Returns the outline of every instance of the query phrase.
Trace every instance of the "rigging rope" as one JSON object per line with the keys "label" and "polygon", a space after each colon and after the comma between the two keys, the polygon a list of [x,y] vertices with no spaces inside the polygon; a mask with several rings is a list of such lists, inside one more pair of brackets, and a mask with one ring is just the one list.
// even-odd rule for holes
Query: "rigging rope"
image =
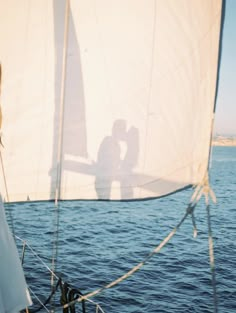
{"label": "rigging rope", "polygon": [[[211,266],[212,281],[214,297],[214,313],[218,313],[217,302],[216,288],[215,269],[214,259],[213,242],[212,233],[210,220],[209,205],[209,194],[214,202],[216,202],[215,196],[212,190],[209,185],[208,175],[206,175],[202,183],[197,186],[196,187],[192,197],[184,215],[177,225],[173,228],[171,232],[163,239],[159,245],[146,256],[143,261],[139,263],[126,273],[112,282],[107,284],[104,286],[84,295],[83,295],[76,289],[77,297],[75,299],[71,299],[71,297],[68,297],[68,302],[62,305],[63,312],[68,312],[67,309],[72,307],[72,311],[70,310],[71,313],[73,313],[73,308],[76,302],[80,302],[85,303],[85,301],[93,302],[89,299],[101,293],[107,289],[111,288],[115,286],[121,282],[129,277],[137,271],[144,265],[167,244],[177,231],[186,219],[188,215],[192,216],[193,225],[194,229],[194,236],[196,231],[196,226],[195,219],[193,214],[194,210],[202,195],[205,195],[206,207],[207,208],[208,220],[209,249],[210,266]],[[33,250],[30,246],[26,244],[42,263],[45,264]],[[57,275],[50,269],[46,266],[53,276],[58,279]],[[96,310],[101,308],[97,305]],[[84,311],[86,309],[82,307]]]}
{"label": "rigging rope", "polygon": [[[61,179],[61,168],[62,158],[63,136],[64,114],[65,90],[66,66],[67,49],[68,41],[69,18],[70,6],[70,0],[67,0],[65,6],[65,23],[64,32],[63,47],[62,64],[61,87],[60,101],[59,112],[59,137],[57,151],[57,176],[56,180],[55,199],[55,217],[54,232],[52,258],[52,269],[53,273],[56,269],[56,265],[58,256],[58,245],[59,223],[59,212],[58,199],[60,199]],[[54,277],[52,274],[51,279],[51,287],[53,291],[54,285]]]}
{"label": "rigging rope", "polygon": [[[63,308],[68,308],[76,302],[81,302],[101,293],[107,289],[111,288],[118,284],[129,277],[141,268],[148,261],[152,258],[154,254],[159,253],[162,248],[167,244],[177,231],[190,213],[191,217],[192,215],[192,219],[194,230],[194,237],[197,233],[195,219],[193,213],[196,206],[203,194],[205,195],[206,202],[208,204],[209,194],[214,202],[216,202],[216,198],[212,190],[209,185],[208,172],[204,178],[203,182],[196,187],[190,202],[183,217],[173,230],[168,234],[166,238],[162,240],[160,244],[151,252],[147,256],[145,259],[125,274],[112,282],[100,288],[64,305]],[[210,221],[210,217],[208,213],[209,240],[209,248],[211,268],[212,276],[212,280],[214,296],[214,313],[218,313],[217,306],[216,288],[215,273],[214,259],[213,248],[213,241],[211,233]],[[207,204],[207,210],[209,207]]]}
{"label": "rigging rope", "polygon": [[218,302],[217,298],[216,281],[215,265],[214,256],[213,238],[212,234],[211,223],[210,210],[209,199],[209,195],[214,204],[215,202],[216,204],[216,197],[213,191],[210,186],[208,173],[207,172],[203,181],[196,189],[194,195],[195,196],[197,202],[198,201],[204,193],[205,197],[205,201],[207,214],[208,234],[209,255],[210,265],[212,280],[213,295],[214,309],[214,313],[218,313]]}
{"label": "rigging rope", "polygon": [[[31,294],[35,295],[34,296],[37,300],[42,306],[46,311],[50,313],[50,312],[47,308],[39,298],[29,286],[28,287],[28,288]],[[27,307],[26,313],[30,312],[29,311],[29,310]]]}
{"label": "rigging rope", "polygon": [[37,298],[38,302],[39,300],[40,305],[39,307],[35,309],[31,309],[27,308],[27,310],[27,311],[24,311],[24,310],[21,312],[25,312],[28,313],[26,312],[28,311],[30,313],[36,313],[40,311],[40,310],[44,308],[45,309],[48,311],[48,309],[46,307],[47,304],[49,303],[56,292],[58,288],[61,284],[61,279],[60,277],[55,287],[51,292],[47,299],[44,302],[40,301],[38,297]]}
{"label": "rigging rope", "polygon": [[61,85],[60,95],[59,116],[59,133],[58,137],[57,156],[57,176],[56,181],[55,200],[55,204],[57,204],[58,200],[59,198],[60,200],[61,174],[62,153],[63,143],[63,133],[64,121],[65,99],[65,90],[66,68],[67,59],[68,37],[69,22],[70,8],[70,0],[66,0],[65,9],[65,14],[64,21],[65,25],[64,30],[63,45],[62,64]]}
{"label": "rigging rope", "polygon": [[105,290],[113,287],[129,277],[137,271],[150,260],[153,256],[155,254],[159,253],[162,248],[166,245],[175,234],[185,220],[189,214],[191,214],[196,204],[191,205],[191,202],[187,208],[186,212],[183,217],[173,230],[168,234],[166,238],[162,240],[160,244],[152,251],[149,253],[145,259],[125,274],[112,282],[92,292],[80,297],[80,298],[70,302],[64,305],[63,308],[67,308],[72,305],[76,302],[80,302],[88,299],[103,292]]}
{"label": "rigging rope", "polygon": [[[58,257],[58,247],[59,229],[59,208],[58,204],[56,205],[55,206],[55,215],[54,228],[52,242],[52,253],[51,270],[52,268],[51,273],[54,273],[55,273],[56,269],[56,265]],[[51,277],[51,285],[52,291],[54,288],[54,277],[56,277],[52,274]]]}
{"label": "rigging rope", "polygon": [[217,298],[216,281],[215,265],[214,256],[213,239],[212,235],[211,222],[210,211],[210,207],[207,203],[206,208],[207,212],[208,230],[208,235],[209,251],[209,255],[210,265],[212,280],[213,295],[214,305],[214,313],[217,313],[218,311],[218,302]]}
{"label": "rigging rope", "polygon": [[[41,306],[37,309],[36,310],[28,309],[29,313],[36,312],[44,308],[47,312],[50,312],[45,305],[49,303],[50,299],[55,293],[58,289],[58,287],[62,288],[62,287],[65,283],[68,287],[68,292],[70,292],[70,296],[76,295],[74,294],[76,293],[82,295],[82,293],[76,288],[72,287],[65,282],[50,269],[50,268],[42,259],[33,249],[26,241],[17,236],[15,236],[16,239],[22,242],[22,250],[23,250],[22,254],[22,258],[21,260],[23,265],[24,260],[25,248],[27,247],[31,252],[39,261],[50,273],[52,275],[53,275],[57,282],[56,286],[47,299],[43,303],[37,296],[30,287],[28,287],[30,291],[38,301]],[[96,313],[100,312],[105,313],[104,312],[99,304],[93,301],[88,299],[87,301],[94,305],[96,308]],[[28,312],[23,310],[22,312],[23,312],[27,313]]]}
{"label": "rigging rope", "polygon": [[218,313],[218,302],[217,298],[216,281],[215,265],[214,256],[214,251],[213,240],[211,224],[210,208],[209,201],[209,195],[214,203],[216,203],[216,198],[214,193],[210,187],[209,184],[208,177],[207,175],[205,188],[204,190],[206,207],[207,215],[208,231],[208,235],[209,255],[210,265],[212,280],[213,295],[214,307],[214,313]]}
{"label": "rigging rope", "polygon": [[59,278],[47,265],[40,257],[32,248],[28,243],[19,237],[17,236],[14,237],[19,240],[24,244],[22,245],[27,246],[32,253],[44,266],[51,274],[52,276],[53,274],[54,278],[59,279]]}

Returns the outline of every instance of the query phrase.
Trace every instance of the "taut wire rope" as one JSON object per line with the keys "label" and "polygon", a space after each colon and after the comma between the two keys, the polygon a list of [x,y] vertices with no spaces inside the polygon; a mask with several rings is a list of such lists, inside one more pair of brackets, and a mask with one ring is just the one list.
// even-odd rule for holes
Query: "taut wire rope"
{"label": "taut wire rope", "polygon": [[[58,200],[60,199],[61,179],[61,166],[62,160],[63,138],[64,114],[65,90],[66,68],[66,64],[68,40],[69,19],[70,7],[70,0],[66,0],[65,7],[65,16],[64,20],[65,24],[64,29],[63,50],[62,59],[62,64],[61,87],[60,97],[59,112],[59,131],[57,151],[57,175],[56,179],[55,200],[55,216],[53,245],[52,252],[52,264],[51,264],[53,273],[56,269],[56,265],[58,257],[58,246],[59,224],[59,209]],[[54,289],[54,275],[51,275],[51,288]]]}
{"label": "taut wire rope", "polygon": [[160,252],[160,251],[170,240],[175,234],[180,227],[186,219],[189,214],[193,215],[192,214],[197,204],[196,198],[192,197],[190,202],[187,208],[185,213],[182,218],[179,222],[166,237],[162,240],[158,246],[149,253],[143,261],[139,263],[135,266],[129,271],[112,282],[107,284],[104,286],[98,289],[80,297],[77,299],[68,303],[63,306],[64,309],[67,308],[72,305],[76,302],[80,302],[84,300],[87,300],[92,297],[101,293],[107,289],[111,288],[115,286],[123,281],[132,275],[140,269],[156,254]]}
{"label": "taut wire rope", "polygon": [[[72,301],[68,303],[63,306],[64,309],[69,307],[77,302],[81,302],[101,293],[107,289],[111,288],[118,284],[129,277],[141,268],[146,263],[166,245],[175,234],[180,227],[183,223],[189,214],[192,216],[194,231],[194,238],[196,235],[196,227],[195,220],[193,214],[194,210],[202,195],[205,195],[206,202],[208,204],[209,194],[214,202],[216,202],[216,198],[212,190],[209,185],[208,172],[204,178],[202,183],[196,186],[195,185],[195,190],[193,194],[189,204],[184,215],[178,224],[172,230],[161,242],[155,249],[150,252],[144,260],[135,266],[128,272],[112,282],[107,284],[106,285],[78,298],[78,299]],[[209,244],[209,248],[210,260],[212,275],[212,280],[214,296],[214,313],[218,313],[217,306],[216,288],[215,275],[214,257],[213,248],[213,241],[211,233],[210,219],[210,215],[208,213]],[[209,205],[207,205],[207,210],[209,210]]]}
{"label": "taut wire rope", "polygon": [[[215,266],[214,259],[213,242],[211,226],[209,206],[209,195],[214,203],[216,200],[214,193],[209,185],[208,174],[207,174],[204,179],[202,183],[196,186],[191,199],[185,213],[181,219],[178,223],[170,232],[160,243],[160,244],[153,249],[143,260],[126,273],[113,281],[96,290],[81,296],[77,299],[71,301],[63,305],[61,308],[65,309],[73,306],[76,302],[87,301],[96,304],[96,310],[100,309],[102,313],[103,312],[99,305],[92,301],[90,298],[95,296],[103,292],[107,289],[111,288],[115,286],[123,281],[128,278],[144,266],[155,254],[159,253],[162,248],[169,242],[186,219],[188,215],[193,216],[194,209],[201,198],[204,194],[206,203],[208,226],[209,255],[211,270],[212,280],[214,300],[214,313],[218,312],[217,296],[216,291]],[[58,277],[33,250],[31,247],[24,242],[29,248],[32,252],[44,265],[51,273],[54,277],[58,279]],[[194,219],[193,221],[194,233],[195,238],[195,229],[196,227]],[[21,240],[18,236],[17,238]]]}
{"label": "taut wire rope", "polygon": [[[17,236],[15,236],[16,239],[22,242],[22,250],[24,250],[24,253],[22,253],[22,258],[21,260],[23,265],[24,259],[23,254],[25,253],[26,247],[30,250],[30,251],[38,260],[48,271],[50,274],[54,276],[54,278],[58,280],[59,281],[60,279],[62,283],[64,283],[62,279],[55,273],[51,270],[51,269],[43,260],[34,250],[26,241],[21,238]],[[50,312],[46,306],[43,303],[32,289],[28,285],[28,287],[30,291],[34,296],[39,303],[41,305],[42,305],[47,312]],[[96,312],[99,313],[97,312],[105,313],[99,304],[90,299],[87,299],[87,301],[94,305],[96,309]],[[71,289],[70,286],[69,289]]]}
{"label": "taut wire rope", "polygon": [[205,201],[207,214],[208,234],[209,257],[209,259],[211,272],[211,276],[213,292],[213,297],[214,313],[218,313],[218,301],[217,297],[216,280],[215,264],[214,253],[214,248],[212,232],[210,211],[209,198],[211,198],[212,202],[216,204],[216,197],[213,191],[210,186],[208,173],[206,173],[206,174],[203,181],[200,185],[198,185],[193,196],[196,200],[197,201],[198,201],[204,193],[205,197]]}

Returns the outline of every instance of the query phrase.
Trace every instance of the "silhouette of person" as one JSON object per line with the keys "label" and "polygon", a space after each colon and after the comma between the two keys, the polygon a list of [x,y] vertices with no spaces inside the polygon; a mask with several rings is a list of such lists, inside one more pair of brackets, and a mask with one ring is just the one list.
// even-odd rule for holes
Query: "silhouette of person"
{"label": "silhouette of person", "polygon": [[133,177],[132,172],[133,174],[133,169],[135,166],[137,162],[139,153],[139,135],[138,130],[137,128],[132,126],[128,131],[126,135],[126,137],[127,151],[123,161],[122,161],[120,170],[121,174],[121,198],[124,199],[132,199],[133,197]]}
{"label": "silhouette of person", "polygon": [[117,179],[119,173],[121,162],[121,150],[119,142],[126,140],[126,121],[121,119],[115,121],[112,128],[112,132],[111,136],[106,136],[103,140],[99,148],[97,159],[97,171],[95,181],[95,186],[98,198],[99,199],[110,199],[111,187],[113,181]]}

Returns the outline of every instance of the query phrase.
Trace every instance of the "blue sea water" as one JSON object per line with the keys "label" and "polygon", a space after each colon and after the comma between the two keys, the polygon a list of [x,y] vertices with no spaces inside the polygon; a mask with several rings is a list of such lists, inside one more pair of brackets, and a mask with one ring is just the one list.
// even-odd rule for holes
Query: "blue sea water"
{"label": "blue sea water", "polygon": [[[192,193],[192,189],[157,200],[134,202],[100,202],[80,201],[62,202],[59,207],[60,213],[60,219],[57,274],[62,276],[64,280],[79,288],[82,293],[90,292],[118,278],[144,259],[177,224],[183,216]],[[107,290],[92,299],[107,313],[137,313],[146,312],[150,313],[191,312],[213,312],[213,294],[209,262],[208,245],[207,215],[204,201],[200,201],[195,210],[196,222],[198,230],[198,237],[193,239],[193,228],[191,218],[187,219],[176,234],[160,253],[153,256],[144,267],[132,276],[113,288]],[[219,312],[230,313],[236,312],[236,157],[236,147],[214,147],[212,156],[211,169],[211,185],[217,197],[217,205],[211,204],[212,225],[215,251],[216,277]],[[25,239],[49,266],[52,253],[53,232],[55,221],[55,208],[53,203],[29,203],[9,205],[6,209],[7,213],[12,212],[14,223],[14,230],[16,235]],[[50,294],[50,274],[33,254],[27,248],[24,260],[24,268],[28,284],[33,291],[43,300]],[[95,312],[94,305],[87,305],[87,312]],[[18,241],[19,252],[22,247]],[[77,311],[81,312],[79,305]]]}

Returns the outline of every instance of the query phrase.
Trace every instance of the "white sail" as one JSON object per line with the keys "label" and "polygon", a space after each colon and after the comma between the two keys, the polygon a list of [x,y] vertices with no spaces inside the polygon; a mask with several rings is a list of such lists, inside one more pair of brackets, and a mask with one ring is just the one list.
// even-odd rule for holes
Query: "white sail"
{"label": "white sail", "polygon": [[[191,185],[201,182],[207,169],[216,87],[222,0],[182,0],[178,1],[160,0],[127,0],[71,1],[67,15],[65,0],[9,0],[0,2],[0,61],[2,65],[2,79],[3,143],[2,156],[6,184],[1,173],[0,178],[0,189],[6,199],[7,192],[11,201],[41,200],[54,199],[58,185],[60,199],[136,199],[162,196]],[[63,69],[63,47],[66,52],[64,102],[61,96]],[[68,19],[68,34],[63,36],[66,28],[65,15]],[[59,103],[64,103],[62,110]]]}
{"label": "white sail", "polygon": [[14,240],[10,231],[7,224],[3,204],[0,196],[0,260],[1,264],[0,269],[0,313],[14,313],[18,312],[28,306],[32,304],[31,300],[24,277],[23,271],[21,265],[18,255]]}

